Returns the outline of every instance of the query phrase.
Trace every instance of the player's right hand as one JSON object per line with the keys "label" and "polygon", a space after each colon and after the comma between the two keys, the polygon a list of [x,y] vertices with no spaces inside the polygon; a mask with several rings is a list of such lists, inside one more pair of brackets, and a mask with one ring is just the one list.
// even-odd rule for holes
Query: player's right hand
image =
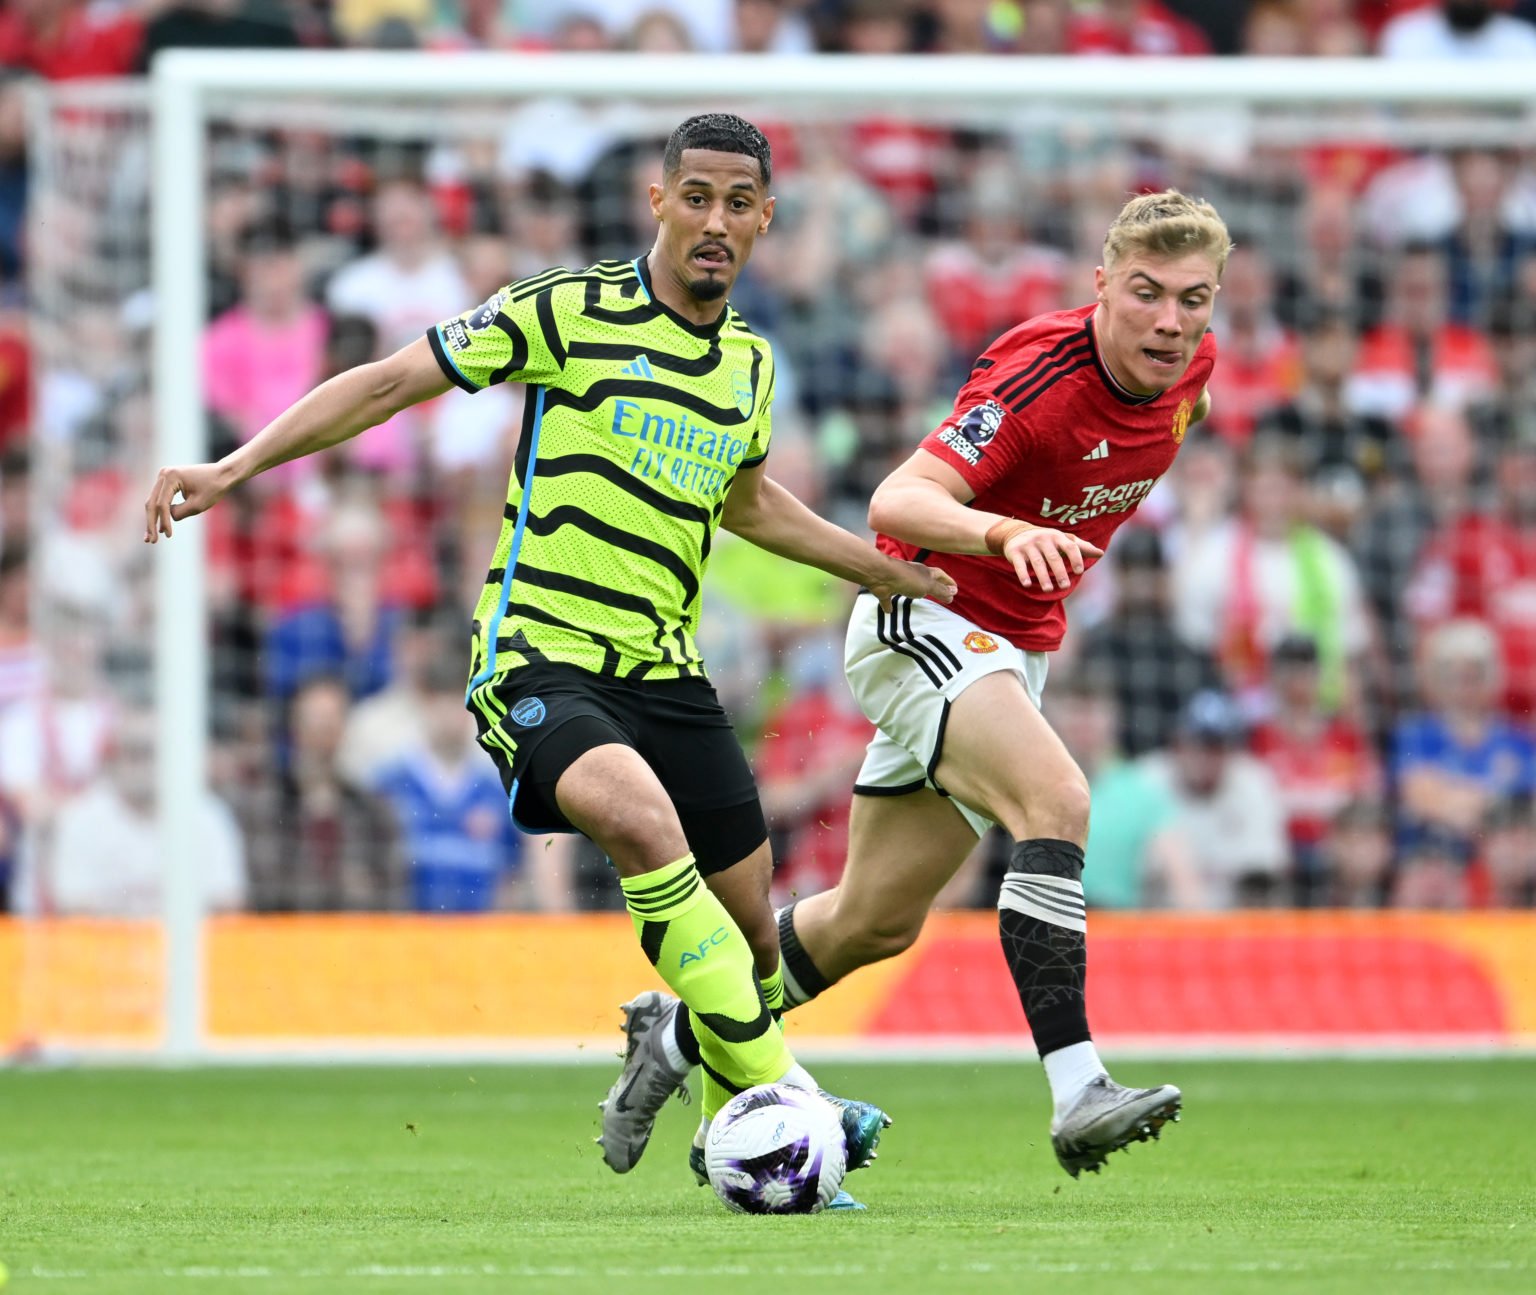
{"label": "player's right hand", "polygon": [[1103,557],[1103,550],[1087,541],[1070,533],[1048,528],[1027,528],[1015,532],[1002,544],[1002,555],[1009,560],[1024,588],[1038,587],[1042,590],[1069,589],[1074,578],[1083,575],[1087,560]]}
{"label": "player's right hand", "polygon": [[[156,543],[160,534],[171,536],[174,522],[202,513],[215,504],[229,488],[219,464],[209,463],[182,467],[167,467],[160,470],[145,504],[146,528],[145,543]],[[182,502],[173,502],[179,492]]]}

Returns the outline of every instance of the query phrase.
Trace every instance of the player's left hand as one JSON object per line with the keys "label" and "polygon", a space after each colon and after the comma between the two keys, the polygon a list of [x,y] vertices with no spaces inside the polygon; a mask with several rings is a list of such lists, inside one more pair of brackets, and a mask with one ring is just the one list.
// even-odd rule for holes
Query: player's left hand
{"label": "player's left hand", "polygon": [[886,612],[892,611],[891,600],[897,596],[907,596],[917,599],[932,599],[944,605],[952,602],[957,592],[956,581],[944,571],[922,563],[894,560],[889,565],[886,578],[869,582],[868,587]]}

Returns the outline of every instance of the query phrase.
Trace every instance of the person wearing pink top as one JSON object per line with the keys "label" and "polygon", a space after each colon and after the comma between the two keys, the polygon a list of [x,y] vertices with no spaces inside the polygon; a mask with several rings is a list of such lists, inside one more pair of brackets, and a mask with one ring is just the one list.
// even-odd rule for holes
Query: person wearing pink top
{"label": "person wearing pink top", "polygon": [[327,313],[306,295],[302,264],[286,221],[266,220],[249,227],[241,237],[240,302],[214,320],[205,334],[202,357],[205,398],[210,409],[227,422],[242,444],[319,382],[327,332]]}

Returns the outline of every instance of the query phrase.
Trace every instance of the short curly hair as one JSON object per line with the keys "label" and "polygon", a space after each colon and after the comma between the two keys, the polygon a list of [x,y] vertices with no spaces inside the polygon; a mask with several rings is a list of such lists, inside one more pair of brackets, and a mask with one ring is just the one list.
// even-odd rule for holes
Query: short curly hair
{"label": "short curly hair", "polygon": [[680,168],[683,151],[689,149],[703,149],[742,154],[757,159],[765,187],[771,183],[772,173],[771,149],[765,136],[755,125],[736,115],[727,113],[705,113],[688,118],[677,126],[667,141],[663,157],[663,175],[669,177]]}

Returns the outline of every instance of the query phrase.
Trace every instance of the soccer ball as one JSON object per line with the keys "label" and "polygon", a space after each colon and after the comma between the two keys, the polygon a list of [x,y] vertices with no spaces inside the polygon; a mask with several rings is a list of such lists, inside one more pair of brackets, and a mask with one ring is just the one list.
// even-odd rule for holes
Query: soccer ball
{"label": "soccer ball", "polygon": [[826,1207],[837,1194],[846,1171],[846,1147],[837,1109],[815,1093],[780,1083],[757,1086],[734,1097],[717,1114],[708,1132],[704,1156],[709,1180],[719,1198],[733,1211],[757,1214],[814,1213]]}

